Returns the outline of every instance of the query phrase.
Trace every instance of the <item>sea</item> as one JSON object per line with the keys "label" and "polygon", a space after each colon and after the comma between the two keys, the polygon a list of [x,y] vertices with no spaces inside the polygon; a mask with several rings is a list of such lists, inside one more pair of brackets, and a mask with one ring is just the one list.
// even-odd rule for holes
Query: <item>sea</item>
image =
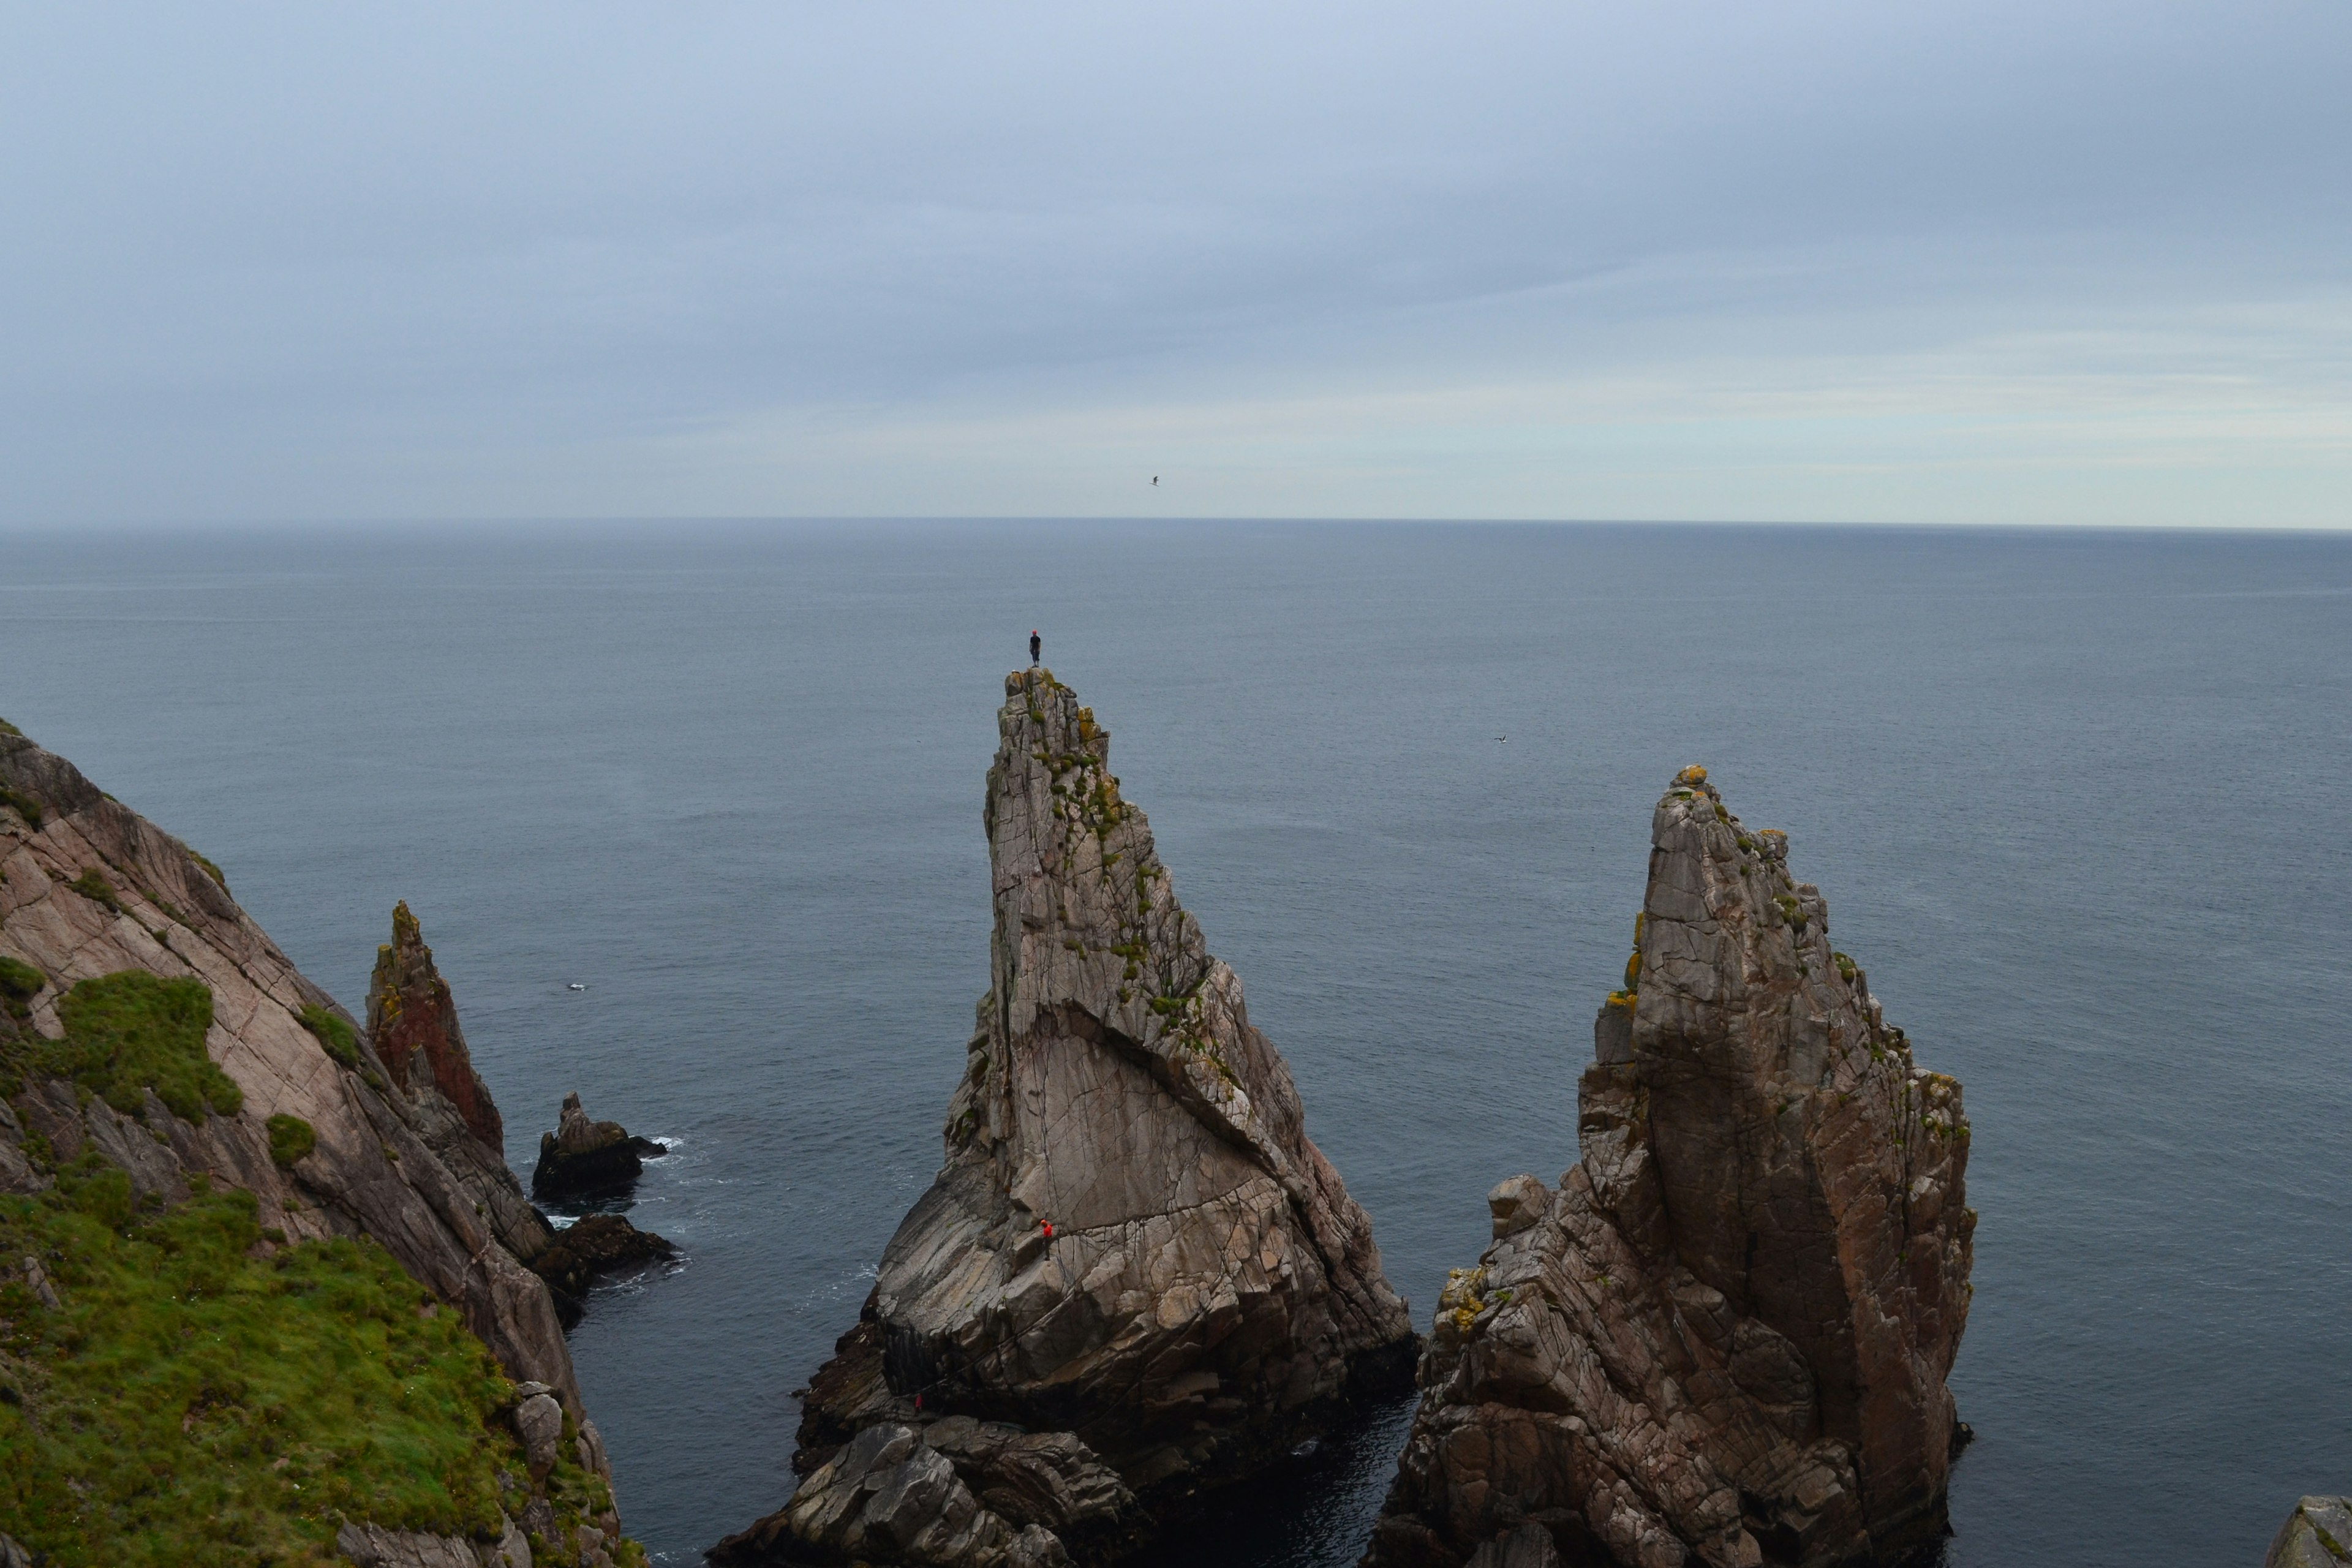
{"label": "sea", "polygon": [[[1950,1565],[2254,1564],[2301,1494],[2352,1492],[2352,538],[2284,534],[1775,527],[1009,521],[559,524],[15,533],[0,541],[0,713],[218,863],[244,907],[356,1015],[395,900],[420,917],[524,1175],[564,1093],[672,1146],[641,1183],[631,1217],[679,1244],[683,1266],[600,1288],[571,1342],[630,1531],[672,1565],[783,1503],[801,1387],[856,1316],[885,1241],[940,1162],[940,1122],[986,976],[990,906],[981,807],[1004,677],[1038,630],[1047,664],[1107,724],[1124,794],[1148,813],[1176,889],[1297,1076],[1310,1131],[1372,1217],[1389,1276],[1425,1327],[1444,1274],[1483,1249],[1489,1187],[1521,1171],[1553,1182],[1577,1158],[1575,1086],[1643,897],[1651,806],[1675,771],[1698,762],[1751,827],[1774,826],[1922,1064],[1962,1079],[1971,1122],[1975,1304],[1951,1383],[1975,1438],[1954,1472]],[[1165,1563],[1342,1568],[1361,1552],[1411,1412],[1381,1408],[1162,1552]]]}

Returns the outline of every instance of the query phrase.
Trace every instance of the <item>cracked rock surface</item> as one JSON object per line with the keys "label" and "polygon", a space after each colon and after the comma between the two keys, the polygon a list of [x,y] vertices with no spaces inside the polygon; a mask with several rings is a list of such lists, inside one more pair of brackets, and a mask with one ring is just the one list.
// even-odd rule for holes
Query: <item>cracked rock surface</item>
{"label": "cracked rock surface", "polygon": [[1941,1534],[1956,1418],[1947,1381],[1967,1318],[1975,1215],[1964,1205],[1969,1131],[1958,1082],[1916,1067],[1903,1032],[1887,1025],[1860,968],[1831,948],[1821,892],[1790,877],[1784,836],[1747,831],[1696,767],[1678,775],[1654,810],[1648,888],[1626,983],[1601,1008],[1580,1094],[1580,1159],[1554,1191],[1522,1174],[1490,1194],[1493,1242],[1476,1266],[1451,1276],[1419,1373],[1423,1398],[1366,1561],[1373,1568],[1436,1568],[1549,1562],[1728,1568],[1899,1561]]}
{"label": "cracked rock surface", "polygon": [[[1146,822],[1108,772],[1108,735],[1047,670],[1010,675],[983,814],[992,868],[992,977],[946,1117],[944,1167],[886,1247],[864,1318],[811,1384],[794,1468],[815,1471],[790,1509],[721,1546],[722,1561],[819,1561],[845,1549],[794,1511],[842,1484],[835,1452],[885,1423],[947,1461],[1010,1527],[1039,1530],[1082,1561],[1123,1548],[1157,1509],[1286,1452],[1370,1384],[1400,1383],[1413,1343],[1407,1309],[1383,1278],[1369,1220],[1307,1135],[1287,1065],[1248,1020],[1238,976],[1208,952],[1199,927],[1178,903]],[[950,1416],[1052,1442],[983,1463]]]}

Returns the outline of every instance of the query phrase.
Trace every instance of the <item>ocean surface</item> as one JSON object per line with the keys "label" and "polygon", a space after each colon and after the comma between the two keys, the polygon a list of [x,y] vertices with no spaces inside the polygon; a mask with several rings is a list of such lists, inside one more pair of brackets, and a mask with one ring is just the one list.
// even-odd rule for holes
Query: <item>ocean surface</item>
{"label": "ocean surface", "polygon": [[[885,1240],[940,1161],[939,1125],[985,977],[989,910],[980,808],[1003,678],[1040,627],[1048,663],[1107,723],[1125,794],[1148,812],[1176,887],[1297,1074],[1312,1133],[1373,1217],[1390,1275],[1424,1327],[1444,1272],[1482,1249],[1488,1187],[1522,1170],[1553,1180],[1575,1159],[1575,1084],[1643,895],[1650,806],[1675,769],[1700,761],[1751,826],[1776,826],[1924,1064],[1962,1079],[1974,1130],[1969,1197],[1981,1215],[1973,1314],[1953,1382],[1976,1437],[1953,1482],[1953,1565],[2253,1564],[2299,1494],[2352,1490],[2352,540],[2284,536],[1717,528],[866,523],[128,534],[0,539],[0,712],[219,863],[245,908],[355,1014],[395,899],[421,917],[524,1172],[564,1092],[677,1148],[648,1172],[633,1217],[686,1249],[681,1270],[599,1291],[572,1344],[631,1531],[676,1564],[784,1500],[798,1388],[853,1321]],[[1360,1553],[1407,1419],[1402,1405],[1377,1415],[1165,1561],[1341,1568]]]}

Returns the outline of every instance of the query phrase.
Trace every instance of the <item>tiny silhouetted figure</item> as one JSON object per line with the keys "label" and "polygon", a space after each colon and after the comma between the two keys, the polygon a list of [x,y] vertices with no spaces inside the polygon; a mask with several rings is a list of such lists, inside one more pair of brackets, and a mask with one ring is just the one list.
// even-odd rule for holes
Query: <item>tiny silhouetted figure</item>
{"label": "tiny silhouetted figure", "polygon": [[1156,488],[1159,486],[1160,480],[1159,477],[1155,475],[1152,479],[1151,484]]}
{"label": "tiny silhouetted figure", "polygon": [[1029,647],[1033,668],[1038,664],[1041,652],[1041,639],[1037,631],[1033,629],[1029,640]]}

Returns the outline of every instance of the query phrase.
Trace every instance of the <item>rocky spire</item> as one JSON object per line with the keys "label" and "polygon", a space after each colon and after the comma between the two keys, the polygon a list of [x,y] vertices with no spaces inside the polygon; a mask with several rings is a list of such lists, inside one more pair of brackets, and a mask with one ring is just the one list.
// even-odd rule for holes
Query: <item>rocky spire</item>
{"label": "rocky spire", "polygon": [[[1400,1380],[1412,1340],[1406,1307],[1384,1280],[1367,1217],[1304,1131],[1301,1106],[1285,1061],[1247,1019],[1241,985],[1178,902],[1146,821],[1108,771],[1108,734],[1049,671],[1010,675],[984,811],[992,866],[992,981],[946,1120],[944,1167],[886,1248],[865,1321],[812,1384],[796,1468],[824,1464],[853,1432],[887,1421],[915,1428],[954,1413],[1075,1436],[1065,1457],[1070,1476],[1116,1470],[1108,1486],[1088,1482],[1108,1513],[1234,1475],[1326,1424],[1336,1403],[1370,1378]],[[1051,1529],[1082,1556],[1092,1521],[1062,1505],[1026,1508],[957,1441],[958,1471],[1012,1529]],[[873,1484],[828,1463],[819,1476],[834,1488]],[[829,1516],[806,1488],[793,1512]]]}
{"label": "rocky spire", "polygon": [[1957,1423],[1946,1380],[1966,1321],[1974,1223],[1963,1189],[1969,1133],[1957,1081],[1916,1067],[1904,1032],[1886,1025],[1860,966],[1831,948],[1820,889],[1790,879],[1784,835],[1745,830],[1699,769],[1675,778],[1654,812],[1648,889],[1625,982],[1602,1005],[1580,1095],[1581,1158],[1554,1192],[1522,1175],[1490,1194],[1495,1241],[1477,1267],[1452,1276],[1420,1377],[1425,1394],[1367,1562],[1387,1567],[1459,1563],[1490,1543],[1511,1563],[1568,1560],[1739,1565],[1891,1560],[1939,1533]]}
{"label": "rocky spire", "polygon": [[379,948],[369,995],[366,1024],[373,1048],[398,1082],[415,1091],[432,1087],[449,1101],[471,1133],[487,1150],[503,1161],[503,1128],[500,1114],[471,1063],[447,984],[440,978],[417,921],[403,900],[394,910],[393,942]]}

